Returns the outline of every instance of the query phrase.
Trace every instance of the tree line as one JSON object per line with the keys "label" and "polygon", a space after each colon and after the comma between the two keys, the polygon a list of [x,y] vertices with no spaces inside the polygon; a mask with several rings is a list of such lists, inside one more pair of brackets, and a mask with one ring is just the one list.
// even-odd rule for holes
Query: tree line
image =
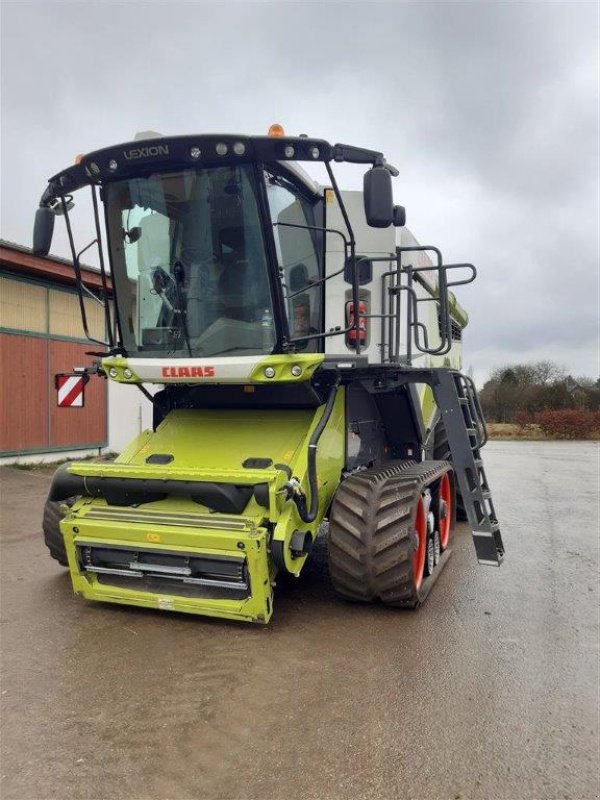
{"label": "tree line", "polygon": [[579,412],[585,416],[592,416],[597,419],[600,411],[600,379],[596,380],[586,377],[573,377],[560,366],[550,361],[541,361],[531,364],[514,364],[494,369],[479,394],[481,404],[487,420],[491,422],[525,424],[543,419],[546,412]]}

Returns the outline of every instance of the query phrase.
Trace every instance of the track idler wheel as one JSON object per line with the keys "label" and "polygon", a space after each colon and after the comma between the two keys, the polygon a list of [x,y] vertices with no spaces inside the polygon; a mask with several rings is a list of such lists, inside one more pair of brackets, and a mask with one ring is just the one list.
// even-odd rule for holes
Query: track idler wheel
{"label": "track idler wheel", "polygon": [[427,517],[424,498],[421,495],[416,501],[415,531],[416,539],[412,555],[413,573],[413,578],[416,590],[420,589],[424,578],[427,550],[428,534]]}
{"label": "track idler wheel", "polygon": [[[431,489],[432,511],[435,496],[442,477],[452,475],[451,465],[446,462],[429,461],[417,464],[413,462],[395,462],[386,467],[362,471],[350,476],[340,484],[333,501],[329,521],[329,569],[333,586],[336,592],[347,599],[368,602],[379,600],[388,605],[414,608],[424,600],[439,571],[435,569],[435,538],[427,523],[429,505],[427,488]],[[451,523],[447,530],[447,547],[452,533]],[[453,482],[450,477],[448,485],[453,491]]]}
{"label": "track idler wheel", "polygon": [[453,525],[454,506],[453,493],[453,488],[451,484],[451,476],[445,473],[440,480],[436,493],[437,507],[434,512],[436,515],[436,525],[439,532],[439,540],[440,550],[443,552],[448,546]]}

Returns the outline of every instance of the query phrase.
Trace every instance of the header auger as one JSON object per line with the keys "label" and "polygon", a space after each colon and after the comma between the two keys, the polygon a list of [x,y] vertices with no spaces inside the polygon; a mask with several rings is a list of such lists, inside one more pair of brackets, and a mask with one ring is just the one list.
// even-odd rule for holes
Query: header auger
{"label": "header auger", "polygon": [[[87,332],[79,258],[91,245],[98,246],[107,332],[92,372],[142,390],[153,404],[153,427],[139,436],[113,462],[73,463],[56,472],[46,509],[45,536],[53,557],[68,565],[75,591],[86,598],[265,623],[273,611],[273,591],[278,573],[300,574],[323,523],[328,520],[330,573],[336,591],[350,599],[413,607],[422,603],[451,552],[457,503],[469,519],[480,563],[500,564],[504,548],[480,452],[487,435],[473,382],[460,372],[462,332],[469,319],[450,289],[473,281],[477,272],[471,264],[445,264],[439,248],[420,246],[405,227],[405,209],[392,203],[392,179],[398,173],[379,152],[307,137],[287,137],[279,130],[269,137],[210,135],[147,138],[91,153],[50,179],[36,216],[34,250],[48,254],[55,214],[65,216]],[[96,233],[94,241],[78,253],[70,222],[74,191],[91,191]],[[362,191],[343,191],[337,185],[332,164],[344,161],[368,166]],[[324,163],[329,185],[317,185],[298,164],[312,161]],[[104,250],[108,256],[114,301],[110,301]],[[163,385],[153,396],[143,384]]]}

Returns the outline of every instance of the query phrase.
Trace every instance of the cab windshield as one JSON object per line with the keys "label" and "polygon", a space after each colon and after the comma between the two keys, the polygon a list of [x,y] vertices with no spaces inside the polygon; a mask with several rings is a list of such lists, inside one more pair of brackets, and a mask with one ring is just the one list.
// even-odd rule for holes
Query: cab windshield
{"label": "cab windshield", "polygon": [[124,345],[130,354],[210,357],[226,353],[244,355],[271,353],[275,344],[275,338],[267,259],[256,193],[255,175],[251,164],[155,174],[108,184],[106,188],[107,213],[112,260],[112,271],[116,286]]}

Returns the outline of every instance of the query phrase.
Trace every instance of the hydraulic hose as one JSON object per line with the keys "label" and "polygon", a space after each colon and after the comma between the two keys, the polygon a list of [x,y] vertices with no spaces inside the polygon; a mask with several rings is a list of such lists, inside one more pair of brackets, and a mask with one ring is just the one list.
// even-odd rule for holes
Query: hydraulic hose
{"label": "hydraulic hose", "polygon": [[310,509],[307,511],[306,500],[306,496],[301,494],[294,497],[299,515],[303,522],[308,524],[313,522],[316,518],[318,509],[318,489],[316,460],[319,440],[331,416],[333,409],[339,384],[339,378],[332,386],[329,392],[324,411],[319,422],[315,428],[310,439],[308,447],[308,479],[310,494]]}

